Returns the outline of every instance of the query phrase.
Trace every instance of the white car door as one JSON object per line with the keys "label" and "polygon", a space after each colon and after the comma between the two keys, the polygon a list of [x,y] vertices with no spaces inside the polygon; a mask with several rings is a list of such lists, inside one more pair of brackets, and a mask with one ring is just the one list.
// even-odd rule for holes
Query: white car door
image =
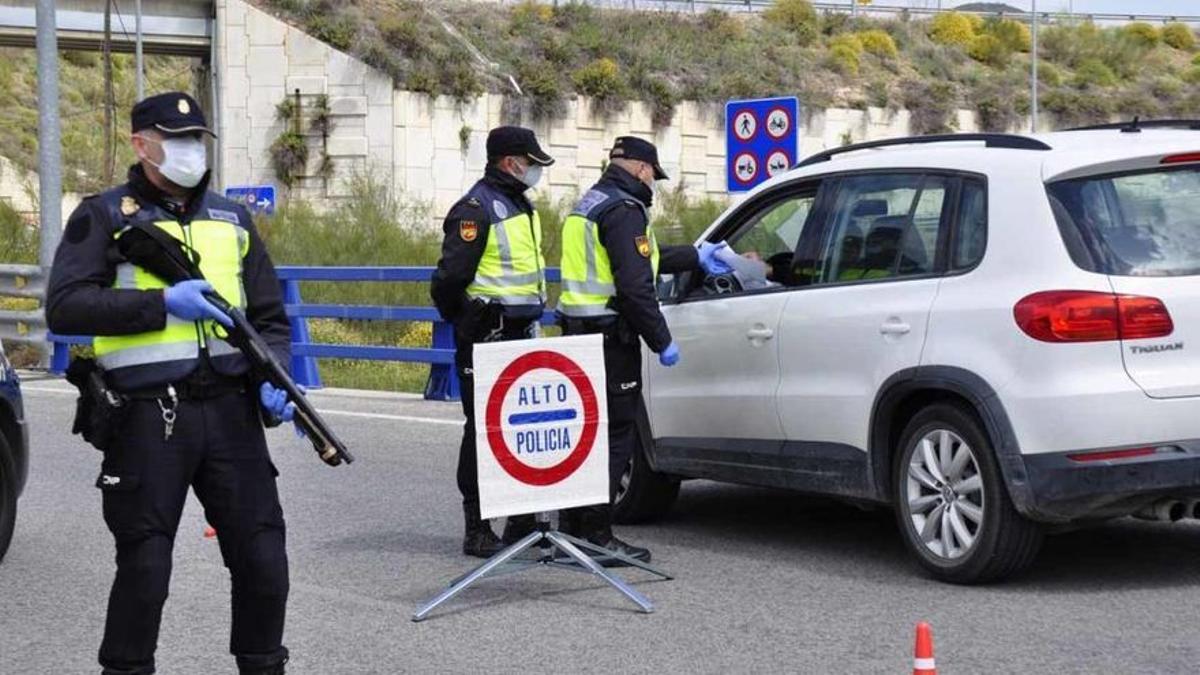
{"label": "white car door", "polygon": [[843,176],[838,180],[821,237],[804,241],[800,256],[811,260],[809,286],[789,294],[779,329],[781,380],[778,402],[786,442],[780,454],[791,487],[854,495],[863,494],[867,487],[867,454],[871,412],[880,388],[893,373],[919,365],[929,314],[939,286],[938,255],[961,179],[916,171]]}
{"label": "white car door", "polygon": [[[730,275],[703,280],[680,279],[680,285],[696,285],[687,296],[663,306],[663,312],[681,352],[681,362],[673,368],[660,367],[654,354],[647,354],[647,402],[656,443],[655,460],[660,471],[676,471],[690,476],[730,477],[725,471],[750,465],[770,464],[778,454],[784,435],[775,399],[779,382],[779,355],[778,324],[788,296],[787,288],[775,282],[741,285],[744,278]],[[786,269],[817,194],[817,184],[785,186],[755,198],[731,214],[711,235],[712,240],[726,239],[738,254]]]}

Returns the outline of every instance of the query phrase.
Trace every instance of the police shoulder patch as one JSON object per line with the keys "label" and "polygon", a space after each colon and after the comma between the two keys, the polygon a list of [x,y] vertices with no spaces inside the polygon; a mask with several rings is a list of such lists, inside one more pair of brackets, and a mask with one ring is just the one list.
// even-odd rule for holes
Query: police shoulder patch
{"label": "police shoulder patch", "polygon": [[459,230],[460,238],[465,242],[472,242],[477,238],[478,232],[478,227],[476,222],[472,220],[460,220]]}
{"label": "police shoulder patch", "polygon": [[232,211],[210,208],[208,210],[209,217],[214,220],[219,220],[229,222],[236,225],[240,225],[240,219],[237,213]]}
{"label": "police shoulder patch", "polygon": [[644,235],[635,237],[635,243],[637,251],[642,257],[650,258],[651,252],[651,245],[648,237]]}

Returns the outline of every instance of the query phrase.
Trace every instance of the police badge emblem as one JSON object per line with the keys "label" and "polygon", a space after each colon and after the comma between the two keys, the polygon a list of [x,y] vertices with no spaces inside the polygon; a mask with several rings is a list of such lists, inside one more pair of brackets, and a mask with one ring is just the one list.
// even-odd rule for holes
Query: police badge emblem
{"label": "police badge emblem", "polygon": [[478,230],[477,224],[473,221],[463,220],[465,221],[460,221],[460,238],[465,242],[472,242],[477,238]]}
{"label": "police badge emblem", "polygon": [[140,206],[134,198],[129,195],[122,197],[120,204],[120,210],[123,215],[128,216],[132,215],[140,210]]}
{"label": "police badge emblem", "polygon": [[651,246],[648,237],[644,235],[635,237],[635,241],[637,252],[643,257],[649,258],[651,254]]}

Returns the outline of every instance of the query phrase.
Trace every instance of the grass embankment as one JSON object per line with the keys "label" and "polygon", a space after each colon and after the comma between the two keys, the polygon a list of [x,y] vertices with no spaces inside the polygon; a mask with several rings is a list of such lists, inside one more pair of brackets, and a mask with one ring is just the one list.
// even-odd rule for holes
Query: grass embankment
{"label": "grass embankment", "polygon": [[[948,13],[929,19],[852,17],[840,12],[819,13],[805,0],[779,0],[763,14],[726,13],[715,9],[702,14],[603,10],[572,2],[502,5],[461,0],[255,0],[313,35],[391,74],[399,88],[468,100],[486,90],[513,93],[507,77],[514,76],[525,95],[508,100],[540,117],[552,117],[577,93],[594,97],[607,109],[633,98],[651,103],[658,124],[669,122],[680,100],[720,103],[732,98],[796,93],[807,107],[909,108],[914,134],[952,130],[955,109],[975,109],[984,130],[1005,130],[1029,113],[1030,31],[1016,20]],[[1113,116],[1200,116],[1200,57],[1195,56],[1196,34],[1183,23],[1157,27],[1141,22],[1107,29],[1061,17],[1041,31],[1041,103],[1060,126],[1108,119]],[[444,28],[447,23],[496,66],[480,62],[466,45]]]}

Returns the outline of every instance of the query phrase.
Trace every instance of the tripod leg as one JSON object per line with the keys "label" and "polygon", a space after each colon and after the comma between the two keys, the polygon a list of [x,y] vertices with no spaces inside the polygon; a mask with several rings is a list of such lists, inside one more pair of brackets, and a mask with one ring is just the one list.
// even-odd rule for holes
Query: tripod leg
{"label": "tripod leg", "polygon": [[556,532],[549,532],[545,535],[553,544],[581,565],[602,578],[633,602],[645,613],[652,613],[654,608],[652,603],[644,596],[616,575],[609,572],[568,540]]}
{"label": "tripod leg", "polygon": [[453,584],[417,611],[411,619],[415,622],[422,621],[434,609],[498,568],[504,565],[524,551],[530,548],[547,536],[545,532],[535,531],[518,542],[488,560]]}
{"label": "tripod leg", "polygon": [[674,579],[673,577],[657,568],[639,560],[602,547],[585,540],[580,539],[573,536],[560,533],[555,533],[560,537],[564,538],[583,550],[594,553],[601,559],[608,558],[619,561],[629,566],[644,570],[668,580]]}

